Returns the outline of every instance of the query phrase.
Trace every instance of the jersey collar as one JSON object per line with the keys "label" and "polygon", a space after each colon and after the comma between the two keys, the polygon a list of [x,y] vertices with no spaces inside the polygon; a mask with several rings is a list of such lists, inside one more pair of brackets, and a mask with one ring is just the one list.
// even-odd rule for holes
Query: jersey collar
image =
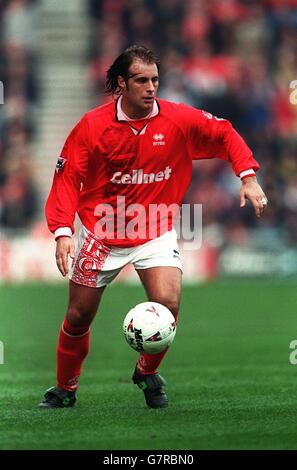
{"label": "jersey collar", "polygon": [[[116,102],[116,121],[133,121],[133,119],[131,119],[123,112],[121,104],[122,102],[122,96],[119,96],[119,97]],[[139,119],[137,119],[137,121],[150,119],[154,117],[159,114],[159,107],[158,103],[155,99],[154,101],[153,108],[151,113],[147,116],[143,118]]]}

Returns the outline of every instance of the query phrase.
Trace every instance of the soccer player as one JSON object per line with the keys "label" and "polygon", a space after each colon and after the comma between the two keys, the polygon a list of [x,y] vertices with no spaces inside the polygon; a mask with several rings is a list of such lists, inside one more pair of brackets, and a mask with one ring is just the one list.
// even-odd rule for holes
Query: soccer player
{"label": "soccer player", "polygon": [[[259,166],[248,147],[229,122],[183,104],[177,104],[156,98],[159,82],[159,60],[149,49],[141,46],[131,46],[116,59],[107,72],[106,89],[116,100],[87,112],[70,133],[58,159],[52,187],[46,205],[46,216],[49,228],[55,234],[57,266],[63,276],[68,274],[68,258],[73,258],[69,274],[69,303],[59,336],[57,350],[57,384],[46,392],[44,401],[38,405],[43,408],[60,408],[73,406],[76,400],[76,392],[83,362],[89,351],[90,327],[106,287],[129,262],[133,264],[146,291],[148,299],[166,305],[177,320],[180,300],[182,269],[178,254],[177,235],[173,227],[175,213],[162,213],[155,217],[149,216],[149,207],[154,204],[167,208],[173,205],[180,206],[191,179],[192,160],[217,157],[230,162],[236,176],[241,177],[240,206],[244,207],[246,199],[250,201],[257,217],[261,217],[267,204],[267,199],[255,176]],[[144,393],[147,405],[153,409],[168,406],[164,379],[156,372],[167,351],[153,355],[140,353],[132,379]],[[76,212],[82,223],[76,250],[72,239]],[[135,221],[132,216],[142,207],[142,216]],[[136,224],[142,225],[142,230],[137,230]]]}

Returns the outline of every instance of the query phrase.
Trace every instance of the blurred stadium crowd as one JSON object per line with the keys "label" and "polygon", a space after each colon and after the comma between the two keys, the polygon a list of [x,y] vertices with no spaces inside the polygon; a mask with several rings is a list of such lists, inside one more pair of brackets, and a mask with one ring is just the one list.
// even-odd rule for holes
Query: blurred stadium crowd
{"label": "blurred stadium crowd", "polygon": [[[159,96],[166,99],[185,102],[230,120],[234,126],[245,138],[263,167],[259,177],[270,201],[265,218],[259,225],[253,216],[251,209],[239,210],[238,192],[239,184],[225,163],[220,161],[200,162],[194,165],[194,177],[185,202],[203,202],[203,224],[205,233],[215,245],[225,242],[239,244],[246,243],[252,235],[262,244],[296,243],[297,236],[297,106],[290,103],[290,82],[297,78],[297,0],[161,0],[106,0],[89,0],[89,12],[91,21],[90,78],[94,88],[94,95],[103,99],[105,71],[115,56],[130,44],[141,43],[152,47],[161,57],[161,84]],[[252,229],[256,223],[260,227],[255,233]]]}
{"label": "blurred stadium crowd", "polygon": [[30,164],[31,145],[33,140],[36,121],[36,106],[38,102],[38,81],[36,73],[36,41],[34,33],[36,26],[36,1],[9,1],[1,0],[0,5],[0,78],[4,86],[5,106],[0,104],[0,226],[11,228],[24,228],[32,223],[37,207],[37,193],[32,176]]}
{"label": "blurred stadium crowd", "polygon": [[[258,224],[250,207],[240,210],[238,192],[241,183],[233,176],[228,165],[217,160],[195,163],[193,180],[185,201],[203,203],[203,221],[206,237],[213,245],[218,247],[226,242],[237,245],[245,244],[252,240],[261,245],[294,245],[297,240],[297,106],[290,102],[290,83],[297,78],[297,0],[86,0],[86,6],[90,28],[90,41],[86,54],[88,58],[88,75],[94,98],[92,105],[97,105],[109,99],[104,95],[104,79],[106,70],[116,55],[129,45],[139,43],[153,48],[161,58],[161,83],[159,96],[166,99],[184,102],[230,120],[234,126],[244,137],[262,166],[259,179],[269,199],[269,206],[264,219]],[[0,79],[5,83],[5,106],[0,106],[0,222],[2,226],[19,228],[31,224],[37,209],[37,192],[31,178],[30,152],[38,111],[38,84],[36,42],[34,35],[37,0],[10,0],[1,2],[0,17]]]}

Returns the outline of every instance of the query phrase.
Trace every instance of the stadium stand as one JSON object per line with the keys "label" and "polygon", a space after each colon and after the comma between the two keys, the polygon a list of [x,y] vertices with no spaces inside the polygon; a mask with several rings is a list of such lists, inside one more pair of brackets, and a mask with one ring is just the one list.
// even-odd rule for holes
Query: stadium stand
{"label": "stadium stand", "polygon": [[[297,104],[290,102],[290,84],[297,76],[297,0],[227,0],[223,2],[216,0],[163,0],[110,0],[66,1],[9,0],[1,2],[0,17],[0,78],[5,84],[5,105],[0,105],[0,223],[2,229],[29,229],[35,221],[34,231],[45,233],[41,220],[44,201],[50,185],[55,161],[66,135],[85,110],[109,100],[104,94],[104,78],[107,67],[122,49],[133,43],[142,43],[153,48],[162,58],[160,97],[176,101],[183,101],[230,120],[247,141],[262,166],[259,178],[269,198],[265,219],[259,223],[254,219],[251,207],[239,210],[238,190],[240,183],[225,164],[215,160],[194,164],[194,175],[185,202],[203,202],[204,246],[209,248],[213,267],[213,252],[218,253],[217,264],[211,271],[224,270],[232,265],[219,254],[233,253],[237,263],[242,265],[246,260],[238,261],[238,254],[245,249],[248,257],[257,250],[273,250],[284,260],[289,252],[294,253],[297,237]],[[274,269],[278,272],[293,273],[292,262],[280,261]]]}

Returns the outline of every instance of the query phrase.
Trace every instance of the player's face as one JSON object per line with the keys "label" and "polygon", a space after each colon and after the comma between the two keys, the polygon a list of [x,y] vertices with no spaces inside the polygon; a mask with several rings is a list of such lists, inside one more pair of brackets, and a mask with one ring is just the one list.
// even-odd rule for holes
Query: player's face
{"label": "player's face", "polygon": [[122,101],[123,110],[129,117],[134,118],[144,117],[152,110],[157,91],[159,84],[159,76],[156,64],[147,64],[139,60],[135,60],[129,68],[129,79],[125,82],[123,78],[119,76],[119,84],[122,89],[123,103]]}

